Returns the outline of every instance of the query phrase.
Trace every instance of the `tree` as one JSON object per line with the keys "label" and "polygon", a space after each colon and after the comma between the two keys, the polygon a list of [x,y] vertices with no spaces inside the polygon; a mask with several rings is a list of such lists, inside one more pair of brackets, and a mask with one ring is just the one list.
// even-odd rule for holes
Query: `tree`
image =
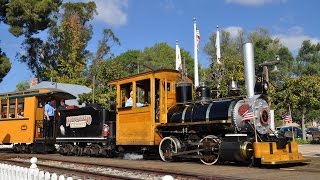
{"label": "tree", "polygon": [[[0,23],[2,22],[9,25],[9,32],[17,37],[23,35],[28,38],[40,31],[47,29],[50,25],[51,21],[51,16],[54,12],[58,11],[58,9],[61,4],[62,0],[0,0]],[[0,50],[0,83],[4,77],[9,71],[11,68],[11,64],[9,60],[4,53]]]}
{"label": "tree", "polygon": [[62,5],[63,11],[61,18],[59,18],[57,14],[52,21],[52,25],[49,30],[49,35],[48,40],[44,42],[40,38],[28,37],[23,44],[26,53],[20,56],[20,61],[26,63],[38,79],[43,80],[51,79],[58,82],[65,82],[79,84],[85,84],[85,72],[87,60],[90,52],[85,49],[92,36],[92,26],[88,24],[96,12],[96,6],[94,2],[90,2],[88,3],[66,3]]}
{"label": "tree", "polygon": [[303,41],[297,57],[296,60],[295,74],[298,76],[305,75],[319,75],[320,73],[320,43],[312,44],[310,40],[307,40]]}
{"label": "tree", "polygon": [[48,26],[50,26],[52,12],[58,11],[58,9],[61,4],[62,0],[0,0],[0,22],[4,22],[10,26],[9,30],[13,35],[17,37],[23,35],[23,34],[27,37],[31,36],[31,35],[39,32],[39,31],[47,29]]}
{"label": "tree", "polygon": [[1,83],[3,79],[7,74],[10,70],[11,69],[11,65],[10,61],[4,52],[1,51],[1,47],[0,49],[0,83]]}
{"label": "tree", "polygon": [[30,87],[29,83],[27,81],[23,81],[18,83],[17,82],[16,89],[19,91],[21,91],[29,89]]}
{"label": "tree", "polygon": [[[154,45],[155,46],[145,48],[142,53],[138,59],[138,63],[141,63],[156,69],[175,69],[175,49],[171,47],[166,43],[158,43]],[[186,61],[186,66],[187,74],[191,77],[193,77],[194,72],[194,68],[193,67],[194,63],[193,59],[188,51],[183,50],[185,49],[180,49],[181,53],[182,61]],[[150,71],[150,69],[149,69],[144,66],[139,66],[139,71],[142,72],[146,71]]]}
{"label": "tree", "polygon": [[293,112],[294,117],[292,118],[296,121],[295,115],[301,114],[301,123],[303,134],[303,138],[306,139],[305,130],[305,124],[306,120],[305,118],[308,111],[319,110],[320,108],[320,87],[319,80],[320,82],[320,77],[316,75],[311,76],[303,76],[295,78],[286,79],[283,84],[278,86],[274,95],[274,102],[278,108],[288,109],[290,105]]}

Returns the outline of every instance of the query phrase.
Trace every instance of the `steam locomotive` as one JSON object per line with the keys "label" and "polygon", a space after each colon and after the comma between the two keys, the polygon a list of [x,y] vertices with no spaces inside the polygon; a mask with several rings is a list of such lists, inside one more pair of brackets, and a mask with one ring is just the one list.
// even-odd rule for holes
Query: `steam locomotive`
{"label": "steam locomotive", "polygon": [[[145,152],[157,151],[162,161],[172,161],[176,159],[186,159],[195,158],[207,165],[212,165],[218,162],[251,162],[255,164],[272,164],[295,163],[304,161],[298,150],[297,142],[289,142],[287,138],[274,135],[270,129],[271,114],[266,92],[268,84],[262,76],[255,77],[253,47],[250,42],[243,45],[244,53],[245,76],[247,96],[243,97],[234,95],[227,98],[214,99],[210,97],[210,89],[204,85],[197,88],[197,98],[193,99],[193,89],[192,82],[189,78],[181,76],[180,72],[173,70],[160,70],[147,72],[116,80],[110,83],[117,88],[117,96],[116,105],[108,110],[100,107],[87,107],[62,111],[59,130],[55,143],[60,144],[59,153],[66,155],[86,155],[111,157],[123,152],[138,150]],[[233,81],[230,92],[237,92],[237,88]],[[131,98],[133,106],[126,106],[126,101]]]}

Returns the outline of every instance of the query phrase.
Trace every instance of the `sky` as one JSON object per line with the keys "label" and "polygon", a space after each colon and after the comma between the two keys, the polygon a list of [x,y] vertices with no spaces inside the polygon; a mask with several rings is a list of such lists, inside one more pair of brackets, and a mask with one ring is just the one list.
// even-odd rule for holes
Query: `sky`
{"label": "sky", "polygon": [[[180,48],[187,50],[193,57],[193,18],[196,18],[201,37],[200,42],[200,50],[198,54],[199,63],[203,66],[208,66],[210,60],[203,51],[204,45],[208,42],[209,38],[216,30],[217,25],[223,30],[227,31],[234,35],[241,29],[250,32],[255,30],[259,27],[264,27],[268,29],[273,37],[280,38],[281,43],[288,47],[293,54],[297,54],[303,40],[310,39],[313,43],[320,42],[320,24],[318,19],[319,13],[320,1],[316,0],[300,1],[302,0],[151,0],[96,0],[98,14],[92,22],[94,28],[92,40],[89,43],[87,49],[94,53],[97,48],[98,42],[102,37],[102,32],[104,28],[111,28],[120,40],[122,46],[117,46],[113,47],[112,51],[116,56],[131,49],[142,50],[147,47],[151,47],[156,43],[165,42],[174,48],[178,39]],[[16,38],[8,32],[8,26],[2,23],[0,26],[0,46],[10,59],[13,67],[0,85],[0,93],[4,92],[15,91],[17,82],[28,81],[34,76],[25,64],[20,63],[16,57],[16,53],[24,53],[20,46],[24,38]],[[68,0],[71,2],[88,2],[88,0]],[[39,36],[46,39],[46,33],[42,32]]]}

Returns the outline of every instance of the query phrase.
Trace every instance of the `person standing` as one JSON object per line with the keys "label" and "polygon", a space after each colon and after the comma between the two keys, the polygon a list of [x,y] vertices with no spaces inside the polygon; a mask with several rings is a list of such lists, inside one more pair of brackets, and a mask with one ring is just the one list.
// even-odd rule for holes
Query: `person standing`
{"label": "person standing", "polygon": [[48,102],[45,106],[45,113],[44,111],[45,119],[45,128],[46,134],[45,132],[46,137],[53,137],[53,126],[55,118],[54,119],[55,115],[55,100],[53,99],[51,99],[50,102]]}
{"label": "person standing", "polygon": [[66,110],[68,106],[69,105],[65,104],[65,102],[62,98],[60,101],[60,105],[57,109],[59,117],[60,117],[60,111],[62,110]]}

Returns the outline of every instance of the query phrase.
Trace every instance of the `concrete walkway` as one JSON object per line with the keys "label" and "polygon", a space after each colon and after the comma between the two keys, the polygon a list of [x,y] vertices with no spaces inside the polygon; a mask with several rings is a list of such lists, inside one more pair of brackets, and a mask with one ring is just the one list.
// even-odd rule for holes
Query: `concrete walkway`
{"label": "concrete walkway", "polygon": [[308,157],[320,157],[320,144],[305,144],[301,145],[298,145],[299,150],[302,154],[303,156]]}

